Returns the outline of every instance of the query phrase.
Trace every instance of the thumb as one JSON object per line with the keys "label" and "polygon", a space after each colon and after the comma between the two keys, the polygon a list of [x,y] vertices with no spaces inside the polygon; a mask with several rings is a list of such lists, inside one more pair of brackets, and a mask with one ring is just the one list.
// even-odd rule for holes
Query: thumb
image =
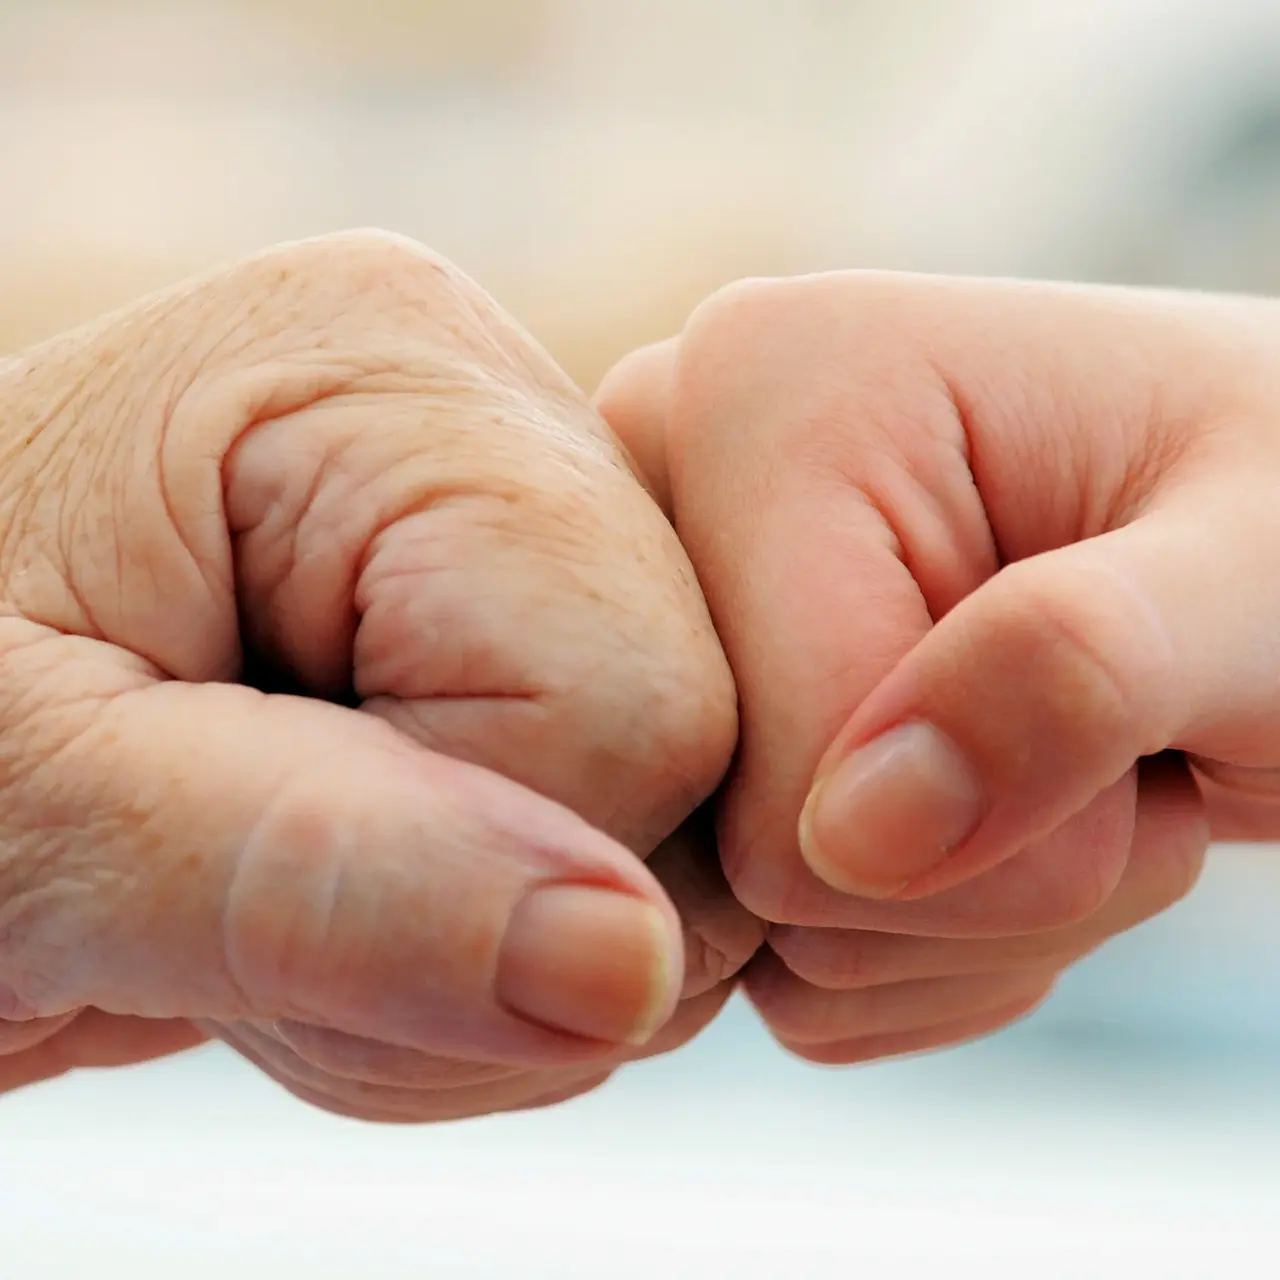
{"label": "thumb", "polygon": [[9,1003],[42,1017],[84,1005],[140,1016],[302,1021],[438,1054],[543,1065],[589,1056],[601,1043],[641,1042],[671,1014],[682,965],[677,918],[650,874],[630,853],[560,806],[478,767],[425,751],[377,719],[331,705],[225,685],[157,682],[144,664],[90,640],[59,637],[26,623],[9,623],[4,637],[2,739],[22,749],[6,751],[2,792],[6,851],[0,863],[0,983]]}
{"label": "thumb", "polygon": [[1280,618],[1273,594],[1244,580],[1237,568],[1257,559],[1251,548],[1274,543],[1272,505],[1264,492],[1251,496],[1234,482],[1229,517],[1209,484],[1183,489],[1123,528],[1006,567],[953,609],[914,647],[853,715],[823,760],[802,819],[802,845],[811,868],[831,885],[871,896],[915,896],[938,891],[976,875],[1047,835],[1126,773],[1138,758],[1173,747],[1251,767],[1271,766],[1280,699],[1274,689],[1274,638]]}
{"label": "thumb", "polygon": [[[582,1054],[587,1044],[640,1039],[670,1011],[681,958],[672,908],[653,880],[595,827],[646,853],[713,789],[732,745],[733,686],[677,539],[579,393],[477,288],[424,249],[362,234],[273,249],[27,354],[0,382],[10,429],[0,433],[0,504],[12,533],[0,558],[0,588],[13,621],[0,658],[0,712],[14,721],[0,758],[0,816],[11,832],[0,858],[0,980],[31,1017],[91,1003],[110,1011],[227,1020],[289,1018],[444,1055],[534,1064]],[[364,713],[267,698],[220,683],[241,676],[362,705]]]}

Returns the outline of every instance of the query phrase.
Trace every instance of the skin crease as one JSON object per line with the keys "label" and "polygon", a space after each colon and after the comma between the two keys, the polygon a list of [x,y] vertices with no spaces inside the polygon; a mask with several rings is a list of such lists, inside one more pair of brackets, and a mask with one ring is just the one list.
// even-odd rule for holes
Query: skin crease
{"label": "skin crease", "polygon": [[[1280,700],[1275,546],[1280,545],[1279,306],[1270,302],[1092,288],[850,272],[736,285],[705,302],[678,338],[631,355],[603,383],[596,402],[664,499],[700,579],[739,686],[741,740],[718,813],[721,859],[738,898],[770,924],[769,945],[747,969],[748,992],[782,1044],[814,1062],[841,1063],[941,1047],[1002,1027],[1043,1001],[1064,966],[1179,899],[1195,885],[1208,839],[1280,838]],[[941,840],[920,772],[880,773],[846,820],[821,822],[815,800],[802,853],[800,820],[810,789],[879,735],[905,725],[943,734],[930,759],[964,771],[967,815],[956,834]]]}
{"label": "skin crease", "polygon": [[[997,1029],[1041,1001],[1066,963],[1180,898],[1196,880],[1207,835],[1275,836],[1275,712],[1257,692],[1270,687],[1269,565],[1276,311],[1261,303],[862,275],[740,286],[703,306],[679,342],[635,356],[608,381],[598,401],[629,451],[624,455],[545,358],[471,285],[414,245],[360,235],[278,250],[16,360],[5,369],[6,521],[0,560],[11,615],[0,625],[5,859],[0,865],[2,1087],[173,1051],[210,1030],[300,1097],[343,1115],[407,1123],[552,1103],[597,1085],[619,1061],[675,1047],[711,1020],[770,919],[769,943],[747,970],[750,994],[784,1044],[817,1063],[848,1062],[942,1046]],[[548,822],[602,876],[644,897],[658,884],[531,800],[427,752],[489,767],[570,807],[650,860],[686,927],[684,1000],[646,1050],[610,1049],[473,1026],[491,928],[430,958],[442,983],[427,1027],[455,1052],[432,1052],[402,1007],[381,1039],[365,1005],[390,973],[347,945],[355,978],[315,950],[313,922],[278,937],[273,912],[249,912],[235,937],[280,980],[310,979],[308,1001],[251,1008],[187,902],[228,902],[218,857],[173,847],[192,843],[192,805],[158,803],[155,785],[218,815],[209,842],[281,758],[324,784],[230,826],[314,844],[329,829],[311,818],[352,781],[396,818],[407,768],[467,814],[506,813],[502,831],[460,827],[457,849],[504,847]],[[981,761],[991,815],[939,871],[882,900],[837,891],[805,865],[795,832],[812,778],[883,727],[930,714]],[[685,542],[739,681],[743,740],[719,814],[722,858],[741,907],[711,858],[703,812],[661,841],[713,788],[733,743],[732,691],[684,557],[625,466],[630,454]],[[308,707],[214,684],[240,675],[310,695]],[[178,963],[181,992],[145,988],[138,976],[157,952]],[[375,931],[401,979],[415,932]],[[267,860],[246,900],[271,904],[280,890]],[[252,779],[228,767],[250,741],[259,755]],[[309,749],[340,737],[342,764]],[[314,1004],[347,997],[326,1026]],[[437,871],[459,877],[458,855],[445,851]],[[96,975],[96,1000],[67,1000]]]}
{"label": "skin crease", "polygon": [[[274,248],[23,353],[0,368],[0,1091],[77,1069],[142,1061],[218,1036],[299,1097],[342,1115],[401,1122],[445,1119],[544,1104],[596,1087],[620,1063],[683,1044],[715,1015],[764,929],[729,893],[698,809],[725,772],[736,734],[734,688],[692,572],[671,528],[603,421],[545,354],[471,281],[417,244],[367,231]],[[499,956],[509,917],[532,889],[551,883],[588,884],[649,904],[674,981],[654,1011],[665,1025],[643,1047],[583,1037],[518,1017],[494,991],[510,977]],[[617,975],[634,997],[647,969]]]}

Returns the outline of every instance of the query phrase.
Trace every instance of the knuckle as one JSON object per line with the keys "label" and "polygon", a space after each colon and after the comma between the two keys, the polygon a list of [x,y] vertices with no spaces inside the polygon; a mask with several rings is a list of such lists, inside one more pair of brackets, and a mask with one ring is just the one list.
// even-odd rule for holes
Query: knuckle
{"label": "knuckle", "polygon": [[662,826],[671,826],[689,814],[715,790],[727,770],[737,740],[737,709],[733,683],[723,656],[710,636],[690,636],[669,648],[664,671],[657,672],[647,694],[640,699],[649,725],[650,743],[647,755],[651,777],[649,789],[660,801],[658,808],[666,812]]}
{"label": "knuckle", "polygon": [[864,935],[857,931],[842,931],[809,927],[788,927],[772,933],[769,940],[771,949],[798,978],[817,987],[829,989],[852,989],[867,985],[875,975],[869,963],[868,949],[862,942]]}
{"label": "knuckle", "polygon": [[686,325],[686,339],[696,344],[739,335],[773,324],[779,309],[795,286],[795,282],[784,278],[746,277],[727,284],[709,294],[692,312]]}
{"label": "knuckle", "polygon": [[761,859],[753,856],[749,850],[735,849],[724,858],[724,871],[734,897],[752,915],[769,923],[785,923],[787,897],[771,867]]}
{"label": "knuckle", "polygon": [[765,926],[734,898],[720,865],[711,808],[703,805],[672,835],[660,843],[648,860],[648,866],[668,896],[684,925],[685,957],[684,999],[695,997],[733,978],[757,951],[763,942]]}
{"label": "knuckle", "polygon": [[821,275],[746,278],[727,285],[708,296],[691,314],[681,338],[682,353],[691,366],[704,366],[721,380],[727,375],[740,379],[783,367],[790,373],[787,388],[789,406],[798,392],[793,366],[797,359],[823,359],[822,349],[814,346],[815,338],[830,343],[831,335],[851,331],[860,336],[876,334],[887,325],[902,328],[899,314],[904,285],[898,280],[854,271]]}
{"label": "knuckle", "polygon": [[372,227],[338,232],[295,243],[274,246],[247,262],[263,285],[272,280],[278,285],[282,277],[294,281],[324,281],[336,294],[381,297],[409,282],[419,286],[432,281],[438,289],[450,273],[445,260],[424,246],[404,236]]}
{"label": "knuckle", "polygon": [[[314,375],[316,349],[332,355],[334,370],[369,387],[419,388],[473,402],[477,423],[489,423],[496,405],[512,401],[509,392],[515,387],[563,410],[572,402],[578,413],[586,408],[586,399],[549,357],[477,283],[437,251],[404,236],[376,229],[359,229],[277,247],[245,263],[270,346],[284,345]],[[523,415],[533,426],[536,413]]]}
{"label": "knuckle", "polygon": [[212,384],[231,373],[234,392],[275,417],[359,384],[368,387],[372,378],[407,377],[407,367],[416,365],[439,386],[443,351],[466,351],[474,358],[500,314],[484,292],[441,256],[406,237],[378,230],[355,230],[273,246],[214,275],[188,283],[169,327],[184,326],[199,338],[201,384]]}
{"label": "knuckle", "polygon": [[[755,504],[793,486],[799,477],[862,494],[872,505],[885,503],[903,469],[915,471],[916,449],[905,443],[894,425],[906,412],[928,434],[935,412],[919,388],[933,383],[921,374],[921,340],[910,337],[910,307],[902,314],[910,291],[894,280],[857,273],[740,281],[714,294],[694,312],[682,337],[668,428],[677,510],[687,525],[699,528],[698,507],[681,496],[704,486],[709,464],[747,456],[751,465],[729,468],[729,482],[747,486],[736,501]],[[896,406],[888,417],[884,404]]]}
{"label": "knuckle", "polygon": [[693,928],[685,932],[685,975],[682,997],[686,999],[703,994],[736,976],[751,958],[758,944],[755,940],[739,939],[719,933],[712,937],[706,928]]}
{"label": "knuckle", "polygon": [[1008,667],[1018,673],[1019,687],[1037,690],[1037,716],[1044,720],[1038,729],[1114,750],[1117,743],[1137,743],[1138,755],[1160,749],[1164,676],[1169,668],[1167,648],[1153,626],[1143,627],[1147,610],[1137,602],[1132,591],[1119,591],[1114,576],[1091,566],[1056,565],[1052,573],[1031,561],[1020,561],[1003,569],[994,581],[999,591],[990,620],[1000,639],[999,649]]}
{"label": "knuckle", "polygon": [[706,298],[691,314],[682,333],[675,379],[675,409],[669,426],[678,443],[695,415],[700,431],[717,424],[740,426],[746,419],[736,411],[735,398],[743,395],[774,366],[774,336],[787,317],[789,297],[796,287],[792,281],[768,279],[744,279],[723,287]]}
{"label": "knuckle", "polygon": [[1107,637],[1101,636],[1080,609],[1080,600],[1056,583],[1047,584],[1018,566],[1005,583],[1010,590],[1002,620],[1003,629],[1027,656],[1040,656],[1047,693],[1066,719],[1088,711],[1091,722],[1106,732],[1130,722],[1132,711],[1126,685],[1107,646]]}
{"label": "knuckle", "polygon": [[757,822],[743,801],[745,796],[734,777],[719,810],[718,845],[722,873],[732,895],[743,908],[766,925],[793,925],[819,923],[811,918],[813,905],[809,882],[810,875],[796,852],[780,847],[777,836]]}
{"label": "knuckle", "polygon": [[670,495],[666,491],[666,413],[669,407],[665,399],[680,360],[680,341],[677,337],[634,350],[617,362],[602,378],[592,398],[595,408],[622,441],[644,477],[661,493],[664,505],[668,507]]}
{"label": "knuckle", "polygon": [[[514,503],[479,501],[449,504],[399,521],[376,544],[359,578],[360,621],[355,643],[356,681],[360,693],[415,700],[420,729],[437,743],[587,811],[586,816],[647,853],[715,789],[728,766],[737,738],[737,699],[732,676],[692,576],[668,527],[642,493],[602,488],[585,493],[575,515],[552,493],[527,492]],[[604,505],[614,512],[613,528],[603,518]]]}
{"label": "knuckle", "polygon": [[803,303],[807,294],[806,282],[794,279],[750,278],[734,282],[712,293],[692,312],[682,333],[677,383],[683,393],[699,401],[712,393],[718,400],[727,390],[743,386],[773,366],[777,334],[799,307],[804,321]]}
{"label": "knuckle", "polygon": [[303,244],[330,260],[382,276],[390,272],[426,263],[438,267],[444,260],[425,246],[409,237],[383,228],[366,226],[328,233]]}
{"label": "knuckle", "polygon": [[616,718],[608,734],[632,781],[621,775],[618,780],[646,807],[661,815],[664,836],[711,794],[727,770],[737,737],[736,695],[727,663],[710,628],[688,607],[665,608],[666,620],[656,627],[652,621],[630,626],[624,618],[620,631],[630,633],[628,650],[617,655],[614,692],[602,688],[590,697],[590,723],[600,711]]}
{"label": "knuckle", "polygon": [[[489,556],[470,577],[415,569],[389,576],[386,560],[367,579],[372,605],[364,612],[356,638],[356,685],[362,696],[398,698],[397,723],[432,746],[502,772],[572,808],[646,855],[712,792],[728,767],[736,739],[736,700],[727,665],[712,634],[661,603],[635,620],[618,600],[580,598],[551,570],[540,585],[526,560],[524,570],[500,554]],[[430,644],[423,644],[422,619],[431,619]]]}

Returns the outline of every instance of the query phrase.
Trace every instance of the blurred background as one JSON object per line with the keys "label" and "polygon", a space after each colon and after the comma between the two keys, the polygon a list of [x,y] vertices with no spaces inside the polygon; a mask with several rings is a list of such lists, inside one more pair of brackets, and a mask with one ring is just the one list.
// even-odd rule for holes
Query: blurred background
{"label": "blurred background", "polygon": [[[273,241],[359,225],[382,225],[429,242],[484,282],[589,389],[618,354],[673,330],[707,291],[740,276],[862,265],[1280,292],[1280,3],[1262,0],[0,0],[0,351],[33,341],[173,279]],[[1220,849],[1191,900],[1082,965],[1038,1016],[993,1040],[935,1057],[831,1073],[789,1061],[738,1008],[686,1052],[624,1075],[596,1096],[543,1115],[389,1133],[310,1113],[217,1049],[131,1072],[71,1078],[0,1101],[0,1274],[7,1280],[88,1276],[523,1277],[913,1274],[932,1264],[959,1275],[1273,1276],[1280,1263],[1280,850]]]}

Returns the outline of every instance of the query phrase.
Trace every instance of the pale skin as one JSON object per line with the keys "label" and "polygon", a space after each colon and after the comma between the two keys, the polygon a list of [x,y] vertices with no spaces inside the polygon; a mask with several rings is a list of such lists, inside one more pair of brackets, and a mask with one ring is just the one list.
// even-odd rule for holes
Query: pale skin
{"label": "pale skin", "polygon": [[940,1047],[997,1029],[1037,1006],[1072,960],[1183,897],[1195,883],[1208,840],[1280,838],[1280,306],[1268,301],[847,273],[736,286],[706,302],[678,338],[632,356],[604,384],[598,402],[661,493],[700,578],[739,687],[742,738],[720,812],[720,856],[737,897],[770,925],[769,942],[744,977],[750,996],[782,1042],[809,1060],[837,1064]]}
{"label": "pale skin", "polygon": [[[0,373],[4,538],[0,551],[0,822],[0,1090],[81,1066],[136,1062],[216,1034],[303,1099],[362,1119],[424,1121],[544,1104],[585,1092],[630,1058],[678,1047],[715,1017],[744,964],[746,989],[783,1044],[832,1064],[944,1046],[995,1029],[1037,1005],[1072,960],[1187,893],[1209,837],[1279,835],[1280,694],[1271,557],[1280,316],[1271,304],[855,274],[739,286],[708,301],[679,338],[624,361],[591,408],[542,352],[463,276],[412,244],[365,233],[271,251],[17,358]],[[722,875],[699,808],[727,769],[717,805]],[[853,765],[860,793],[836,766],[896,730]]]}

